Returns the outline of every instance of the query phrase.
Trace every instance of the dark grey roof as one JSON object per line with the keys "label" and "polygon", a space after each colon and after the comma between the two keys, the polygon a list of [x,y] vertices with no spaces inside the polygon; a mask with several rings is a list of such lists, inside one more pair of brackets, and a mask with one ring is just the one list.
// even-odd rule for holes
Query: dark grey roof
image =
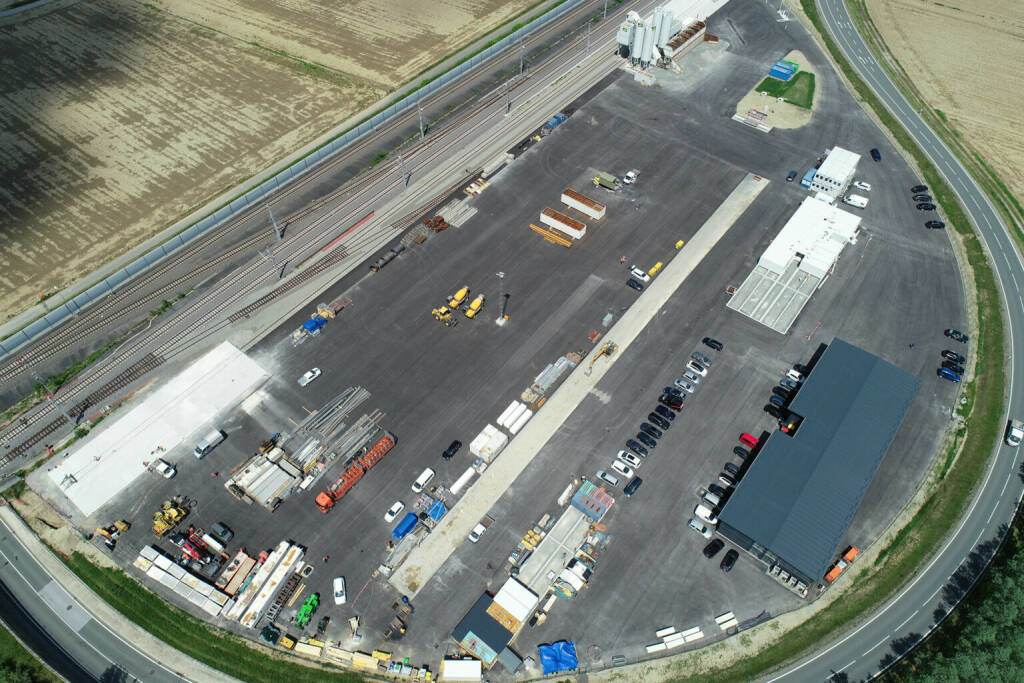
{"label": "dark grey roof", "polygon": [[769,437],[722,512],[720,521],[749,537],[815,581],[822,577],[835,554],[870,484],[920,386],[920,380],[876,356],[837,338],[827,347],[790,406],[791,411],[804,418],[794,437],[777,430]]}
{"label": "dark grey roof", "polygon": [[452,636],[456,642],[461,642],[470,631],[480,640],[493,650],[495,654],[500,653],[509,643],[513,634],[486,613],[494,599],[485,592],[452,631]]}

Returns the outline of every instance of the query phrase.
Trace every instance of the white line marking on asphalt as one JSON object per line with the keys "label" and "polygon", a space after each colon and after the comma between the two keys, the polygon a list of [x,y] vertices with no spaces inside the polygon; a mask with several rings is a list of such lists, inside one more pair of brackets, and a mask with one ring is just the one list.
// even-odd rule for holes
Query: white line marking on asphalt
{"label": "white line marking on asphalt", "polygon": [[[1005,491],[1008,484],[1013,474],[1013,469],[1008,474],[1001,491],[1000,496],[1001,498]],[[1022,301],[1022,308],[1024,308],[1024,301]],[[1019,298],[1020,301],[1020,297]]]}
{"label": "white line marking on asphalt", "polygon": [[986,524],[990,523],[995,512],[998,507],[998,501],[997,501],[992,510],[986,522]]}
{"label": "white line marking on asphalt", "polygon": [[972,544],[972,546],[976,546],[978,543],[981,537],[984,533],[986,529],[983,529],[979,531],[979,533],[976,538]]}
{"label": "white line marking on asphalt", "polygon": [[931,602],[932,600],[939,591],[942,590],[943,586],[939,586],[939,587],[935,589],[931,595],[922,603],[922,606],[924,606]]}
{"label": "white line marking on asphalt", "polygon": [[893,630],[898,631],[917,614],[919,610],[915,610],[913,614],[912,614]]}
{"label": "white line marking on asphalt", "polygon": [[884,643],[890,638],[887,634],[886,636],[862,654],[862,657],[867,655],[875,649]]}
{"label": "white line marking on asphalt", "polygon": [[856,662],[856,660],[852,660],[852,661],[842,667],[835,672],[836,674],[840,673],[852,665]]}

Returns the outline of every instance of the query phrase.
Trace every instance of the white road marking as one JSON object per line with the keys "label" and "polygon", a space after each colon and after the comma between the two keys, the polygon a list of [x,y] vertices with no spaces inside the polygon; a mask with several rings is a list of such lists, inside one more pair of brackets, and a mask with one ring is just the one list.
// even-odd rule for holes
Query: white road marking
{"label": "white road marking", "polygon": [[[1006,489],[1007,486],[1013,474],[1013,469],[1008,473],[1000,494],[1000,498],[1001,498]],[[1021,301],[1022,308],[1024,308],[1024,301]],[[1020,297],[1019,298],[1020,301]]]}
{"label": "white road marking", "polygon": [[997,501],[992,510],[986,522],[986,525],[990,523],[998,507],[998,501]]}
{"label": "white road marking", "polygon": [[944,587],[940,585],[922,604],[923,607],[932,601],[932,600],[939,591]]}
{"label": "white road marking", "polygon": [[862,654],[862,657],[867,655],[875,649],[884,643],[890,638],[887,634],[886,636]]}
{"label": "white road marking", "polygon": [[980,530],[977,536],[972,544],[972,546],[976,546],[978,543],[981,537],[984,533],[986,529],[981,529],[983,530]]}
{"label": "white road marking", "polygon": [[893,630],[898,631],[905,625],[917,614],[919,610],[915,610],[915,611]]}

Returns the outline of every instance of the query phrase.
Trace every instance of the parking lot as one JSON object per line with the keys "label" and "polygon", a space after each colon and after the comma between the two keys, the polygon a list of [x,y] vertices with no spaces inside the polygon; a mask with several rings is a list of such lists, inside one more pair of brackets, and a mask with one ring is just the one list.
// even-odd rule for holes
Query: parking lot
{"label": "parking lot", "polygon": [[[319,614],[333,617],[328,637],[347,646],[347,617],[360,615],[366,652],[381,643],[380,632],[398,595],[376,571],[393,527],[382,518],[395,499],[413,505],[412,481],[428,465],[439,473],[434,483],[449,485],[473,462],[467,445],[547,364],[569,351],[594,349],[586,335],[609,313],[617,317],[638,295],[625,286],[629,266],[667,262],[749,171],[773,180],[748,209],[564,424],[490,511],[496,521],[477,544],[463,543],[417,598],[408,636],[394,649],[416,661],[433,661],[452,648],[446,635],[482,592],[501,586],[506,555],[543,513],[559,513],[555,500],[573,476],[605,469],[655,405],[660,389],[681,375],[690,353],[700,347],[715,363],[637,474],[645,480],[636,496],[618,499],[605,521],[611,538],[587,590],[573,601],[561,600],[544,625],[523,631],[513,647],[526,656],[539,644],[568,637],[582,653],[593,644],[605,655],[640,657],[656,628],[700,626],[717,636],[712,617],[730,609],[741,619],[793,609],[802,602],[764,575],[763,568],[744,556],[727,576],[700,552],[706,541],[686,527],[700,488],[715,480],[743,430],[758,435],[776,424],[762,409],[778,377],[838,335],[922,378],[924,383],[850,530],[848,540],[862,547],[870,544],[916,488],[942,435],[957,388],[934,377],[941,348],[952,348],[941,329],[960,324],[964,304],[952,251],[943,230],[926,230],[907,190],[918,181],[822,62],[815,64],[822,101],[809,126],[765,134],[729,120],[736,102],[779,56],[796,47],[817,63],[823,56],[797,23],[778,23],[762,4],[735,2],[715,15],[713,29],[728,45],[698,78],[646,89],[623,74],[549,136],[511,164],[474,203],[477,216],[412,248],[377,274],[354,273],[315,300],[349,296],[354,302],[317,337],[294,349],[287,338],[316,305],[310,303],[250,353],[272,376],[262,400],[196,430],[219,425],[230,437],[201,462],[180,448],[168,455],[180,471],[174,480],[147,479],[140,490],[108,507],[100,515],[138,520],[116,551],[127,562],[152,539],[146,521],[162,499],[184,491],[198,501],[189,522],[208,526],[221,519],[236,532],[234,544],[258,552],[288,538],[305,546],[315,571],[306,583],[327,598],[333,576],[346,575],[350,601],[340,609],[326,600]],[[807,192],[784,179],[791,168],[802,173],[833,144],[862,153],[858,176],[873,186],[859,241],[849,247],[785,337],[725,308],[727,286],[738,285]],[[399,443],[327,516],[317,511],[312,498],[337,476],[337,466],[307,491],[292,496],[273,514],[230,497],[221,479],[274,432],[284,432],[346,387],[357,384],[373,393],[363,409],[380,409]],[[609,214],[570,250],[546,243],[527,227],[568,186],[607,204]],[[430,312],[463,285],[487,295],[487,309],[449,330],[431,318]],[[639,182],[612,194],[591,186],[595,170],[621,174],[639,168]],[[503,292],[511,294],[508,326],[494,325]],[[304,388],[296,379],[314,365],[324,374]],[[452,460],[439,457],[454,438],[466,444]],[[699,345],[708,334],[726,344],[720,354]],[[866,152],[880,147],[884,161],[874,164]]]}

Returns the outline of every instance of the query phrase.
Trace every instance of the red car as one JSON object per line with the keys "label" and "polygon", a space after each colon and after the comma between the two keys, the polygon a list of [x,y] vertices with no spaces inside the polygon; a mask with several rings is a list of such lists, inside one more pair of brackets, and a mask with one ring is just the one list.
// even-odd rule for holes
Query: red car
{"label": "red car", "polygon": [[758,439],[748,433],[745,432],[740,435],[739,440],[743,443],[752,448],[756,447],[758,443]]}

